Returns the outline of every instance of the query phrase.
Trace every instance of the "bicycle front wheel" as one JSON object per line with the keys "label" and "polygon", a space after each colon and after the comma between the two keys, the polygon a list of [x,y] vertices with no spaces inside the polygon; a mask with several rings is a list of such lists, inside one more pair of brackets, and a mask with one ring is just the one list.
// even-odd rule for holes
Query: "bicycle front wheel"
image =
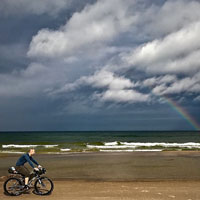
{"label": "bicycle front wheel", "polygon": [[18,196],[22,194],[22,186],[23,188],[21,181],[17,178],[12,177],[12,178],[7,179],[4,184],[4,190],[7,195],[14,196]]}
{"label": "bicycle front wheel", "polygon": [[40,177],[42,178],[37,179],[34,186],[35,188],[36,194],[41,195],[47,195],[51,194],[51,191],[52,193],[54,187],[53,183],[49,178],[45,177]]}

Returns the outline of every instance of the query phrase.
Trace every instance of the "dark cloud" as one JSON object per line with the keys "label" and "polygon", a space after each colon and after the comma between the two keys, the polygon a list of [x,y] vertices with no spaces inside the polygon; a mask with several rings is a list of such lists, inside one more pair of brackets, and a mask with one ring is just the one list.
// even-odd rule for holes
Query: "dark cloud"
{"label": "dark cloud", "polygon": [[50,0],[44,0],[41,2],[40,0],[30,1],[32,2],[25,0],[14,0],[16,1],[10,0],[1,0],[0,5],[0,16],[2,17],[15,16],[21,16],[36,15],[40,16],[43,15],[47,15],[54,18],[61,14],[60,13],[68,11],[70,14],[70,11],[74,12],[76,11],[80,11],[83,7],[89,3],[93,3],[97,0],[87,0],[83,1],[79,0],[56,0],[58,1]]}
{"label": "dark cloud", "polygon": [[[33,12],[27,12],[25,16],[23,10],[27,9],[23,5],[19,6],[20,12],[16,12],[17,10],[13,11],[15,6],[11,4],[11,1],[0,1],[0,7],[4,11],[0,13],[0,58],[0,73],[4,73],[9,72],[16,69],[17,70],[21,68],[26,68],[31,61],[27,58],[27,52],[31,41],[33,36],[36,35],[39,30],[43,28],[58,29],[61,25],[65,24],[68,19],[72,16],[74,12],[77,12],[83,9],[85,5],[96,2],[93,0],[82,1],[76,0],[72,2],[71,1],[68,7],[62,8],[57,16],[49,16],[48,13],[41,13],[37,15]],[[40,3],[38,0],[38,7]],[[25,5],[28,6],[28,4]]]}

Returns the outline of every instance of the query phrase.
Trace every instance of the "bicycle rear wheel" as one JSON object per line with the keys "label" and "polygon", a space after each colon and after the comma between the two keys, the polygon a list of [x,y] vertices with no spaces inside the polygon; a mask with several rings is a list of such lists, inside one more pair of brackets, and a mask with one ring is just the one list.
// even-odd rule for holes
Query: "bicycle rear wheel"
{"label": "bicycle rear wheel", "polygon": [[54,187],[53,183],[49,178],[45,177],[40,177],[42,178],[37,179],[34,186],[35,188],[36,194],[41,195],[47,195],[51,194],[51,191],[52,193]]}
{"label": "bicycle rear wheel", "polygon": [[22,187],[23,187],[21,182],[18,178],[12,177],[8,179],[7,179],[4,184],[4,190],[7,195],[14,196],[18,196],[22,194]]}

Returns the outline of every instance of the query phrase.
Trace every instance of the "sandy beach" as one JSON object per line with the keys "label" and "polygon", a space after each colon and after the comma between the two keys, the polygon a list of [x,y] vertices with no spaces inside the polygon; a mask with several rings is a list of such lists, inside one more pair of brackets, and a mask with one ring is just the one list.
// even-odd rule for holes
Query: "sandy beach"
{"label": "sandy beach", "polygon": [[[143,152],[121,153],[82,153],[57,155],[41,154],[35,155],[35,158],[48,170],[46,175],[54,180],[55,188],[51,196],[45,197],[41,197],[31,193],[29,194],[24,194],[19,197],[9,197],[4,195],[2,191],[0,193],[0,199],[57,199],[139,199],[137,200],[144,199],[172,199],[189,200],[200,199],[200,154],[198,151],[194,152],[183,152]],[[0,168],[1,184],[0,188],[2,189],[2,184],[8,174],[7,172],[7,168],[15,163],[19,155],[7,154],[1,154],[0,159],[1,164]]]}
{"label": "sandy beach", "polygon": [[168,200],[172,199],[181,200],[200,200],[200,182],[188,181],[190,182],[176,182],[172,181],[160,182],[115,182],[83,181],[77,181],[54,181],[55,188],[52,194],[48,196],[40,196],[36,195],[31,192],[28,194],[23,194],[17,197],[13,197],[5,196],[2,191],[2,182],[0,182],[0,189],[1,187],[0,198],[2,200],[16,199],[31,200],[40,199],[59,200],[63,200],[67,199],[74,200],[82,200],[93,199],[102,200],[106,199],[119,200],[125,199],[126,200]]}

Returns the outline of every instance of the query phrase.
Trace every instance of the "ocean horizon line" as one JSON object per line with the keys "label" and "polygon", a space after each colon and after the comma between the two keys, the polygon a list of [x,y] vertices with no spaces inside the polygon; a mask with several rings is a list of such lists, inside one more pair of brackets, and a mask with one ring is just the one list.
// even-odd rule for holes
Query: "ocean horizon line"
{"label": "ocean horizon line", "polygon": [[19,133],[17,132],[26,133],[35,133],[39,132],[42,133],[40,132],[48,133],[55,132],[53,133],[58,132],[62,132],[60,133],[67,132],[200,132],[199,130],[87,130],[89,131],[85,130],[65,130],[67,131],[63,130],[62,131],[58,130],[44,130],[46,131],[40,130],[42,131],[38,130],[36,131],[26,130],[28,131],[24,130],[18,130],[14,131],[0,131],[0,133]]}

